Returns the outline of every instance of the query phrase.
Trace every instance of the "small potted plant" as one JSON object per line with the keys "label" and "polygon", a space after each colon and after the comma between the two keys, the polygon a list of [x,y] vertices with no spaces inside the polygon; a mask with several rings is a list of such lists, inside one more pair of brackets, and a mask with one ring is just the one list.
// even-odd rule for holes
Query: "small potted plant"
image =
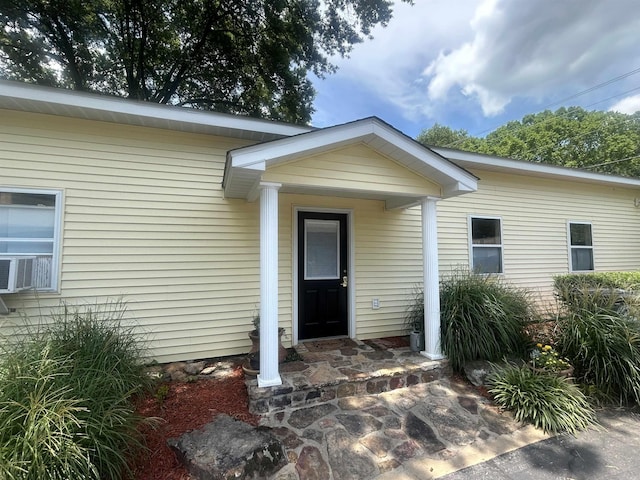
{"label": "small potted plant", "polygon": [[[248,335],[252,342],[252,346],[249,354],[256,354],[252,356],[259,359],[260,341],[260,315],[258,314],[253,317],[252,323],[254,328]],[[287,355],[287,351],[282,342],[282,338],[286,332],[284,328],[278,328],[279,342],[279,351],[278,353],[279,363],[283,362]]]}
{"label": "small potted plant", "polygon": [[568,378],[573,375],[574,369],[568,359],[560,357],[559,353],[551,346],[538,343],[535,348],[531,353],[531,358],[529,362],[530,368],[537,372],[543,372],[556,374],[556,375]]}
{"label": "small potted plant", "polygon": [[415,289],[412,300],[405,314],[404,320],[406,329],[409,333],[410,346],[411,350],[415,352],[424,350],[424,300],[422,289]]}

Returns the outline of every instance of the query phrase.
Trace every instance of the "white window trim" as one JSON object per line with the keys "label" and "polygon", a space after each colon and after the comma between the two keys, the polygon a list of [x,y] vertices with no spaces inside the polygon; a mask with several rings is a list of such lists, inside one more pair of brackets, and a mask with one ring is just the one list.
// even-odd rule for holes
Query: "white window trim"
{"label": "white window trim", "polygon": [[[576,273],[595,272],[594,238],[593,231],[593,226],[592,222],[586,221],[568,220],[566,225],[567,233],[567,246],[569,273]],[[570,229],[573,224],[589,225],[591,232],[591,246],[573,246],[571,242],[571,229]],[[592,258],[593,268],[592,270],[576,270],[573,268],[572,257],[572,248],[590,249]]]}
{"label": "white window trim", "polygon": [[23,193],[49,195],[55,196],[54,223],[54,228],[51,271],[51,288],[41,288],[37,289],[38,292],[53,293],[59,293],[60,270],[61,238],[63,194],[62,190],[37,189],[31,188],[9,187],[0,185],[0,191],[14,193]]}
{"label": "white window trim", "polygon": [[[501,271],[496,273],[479,273],[482,275],[503,275],[505,271],[504,254],[503,218],[499,216],[495,216],[471,214],[468,217],[468,241],[469,261],[470,271],[475,273],[474,258],[473,252],[474,248],[493,248],[500,247],[500,255]],[[473,244],[472,219],[499,220],[500,236],[501,242],[498,244],[486,244],[480,245]]]}

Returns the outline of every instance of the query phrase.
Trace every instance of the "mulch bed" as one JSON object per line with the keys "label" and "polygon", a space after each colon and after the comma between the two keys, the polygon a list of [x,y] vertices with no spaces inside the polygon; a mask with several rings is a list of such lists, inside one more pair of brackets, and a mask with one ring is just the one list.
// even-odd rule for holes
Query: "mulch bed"
{"label": "mulch bed", "polygon": [[145,439],[148,451],[140,453],[132,462],[135,480],[189,480],[190,476],[166,444],[166,439],[178,437],[184,433],[201,427],[210,422],[219,414],[224,413],[255,426],[259,419],[248,411],[248,401],[242,368],[238,365],[234,369],[232,374],[223,378],[198,380],[194,382],[182,383],[173,382],[161,384],[165,386],[166,396],[161,389],[138,401],[137,412],[146,417],[157,417],[162,420],[156,430],[144,426],[141,432]]}

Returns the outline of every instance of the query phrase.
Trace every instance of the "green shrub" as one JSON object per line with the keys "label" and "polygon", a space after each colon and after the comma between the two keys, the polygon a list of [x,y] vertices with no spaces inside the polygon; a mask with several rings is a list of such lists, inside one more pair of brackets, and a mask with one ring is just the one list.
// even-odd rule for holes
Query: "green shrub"
{"label": "green shrub", "polygon": [[424,293],[422,288],[416,287],[413,291],[409,305],[404,315],[405,329],[409,332],[424,332]]}
{"label": "green shrub", "polygon": [[536,373],[526,366],[516,366],[510,365],[496,370],[487,377],[489,391],[498,405],[513,412],[517,421],[530,423],[546,432],[567,432],[573,434],[597,423],[594,410],[578,387],[565,378],[550,374]]}
{"label": "green shrub", "polygon": [[62,307],[61,312],[52,315],[53,322],[22,340],[7,347],[0,363],[0,477],[20,480],[81,478],[85,479],[120,478],[127,473],[129,455],[140,443],[137,427],[141,419],[133,412],[132,396],[149,386],[151,380],[143,371],[140,344],[130,329],[123,326],[124,305],[116,302],[96,307]]}
{"label": "green shrub", "polygon": [[573,310],[558,320],[558,347],[563,355],[569,358],[575,369],[576,378],[582,382],[595,387],[602,394],[614,401],[640,403],[640,329],[637,321],[621,314],[602,309],[590,308],[579,310]]}
{"label": "green shrub", "polygon": [[640,272],[600,272],[596,273],[559,275],[554,277],[554,285],[555,293],[566,309],[577,311],[588,309],[603,309],[613,312],[627,312],[636,315],[640,313]]}
{"label": "green shrub", "polygon": [[531,306],[525,292],[507,285],[498,278],[466,272],[458,272],[440,282],[441,338],[443,353],[447,356],[454,371],[461,372],[465,362],[479,359],[496,360],[510,354],[524,355],[528,342],[523,332],[523,326],[531,318]]}

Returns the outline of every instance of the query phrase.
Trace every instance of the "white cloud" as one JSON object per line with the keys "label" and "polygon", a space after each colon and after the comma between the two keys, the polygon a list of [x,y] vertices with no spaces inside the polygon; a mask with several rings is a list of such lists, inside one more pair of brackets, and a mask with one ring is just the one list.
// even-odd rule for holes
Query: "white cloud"
{"label": "white cloud", "polygon": [[372,32],[375,39],[366,41],[356,46],[349,57],[344,59],[334,58],[333,62],[339,66],[337,76],[355,81],[362,87],[370,90],[402,110],[407,117],[423,116],[430,108],[425,99],[425,81],[421,75],[424,65],[428,64],[439,50],[448,48],[450,44],[463,42],[470,34],[468,19],[472,14],[479,0],[417,0],[413,6],[397,1],[394,7],[394,17],[386,28],[377,28]]}
{"label": "white cloud", "polygon": [[628,114],[632,114],[640,110],[640,94],[638,95],[630,96],[622,99],[608,109],[611,111],[615,111],[621,113]]}
{"label": "white cloud", "polygon": [[553,90],[571,84],[573,93],[624,72],[609,67],[623,60],[630,68],[640,63],[640,57],[637,48],[637,33],[640,28],[640,17],[634,14],[637,10],[637,0],[611,0],[604,2],[600,0],[484,0],[478,6],[470,23],[472,31],[472,37],[450,51],[442,50],[424,71],[429,99],[436,102],[446,100],[451,90],[456,88],[463,94],[477,100],[486,116],[500,114],[515,96],[541,99],[552,97]]}

